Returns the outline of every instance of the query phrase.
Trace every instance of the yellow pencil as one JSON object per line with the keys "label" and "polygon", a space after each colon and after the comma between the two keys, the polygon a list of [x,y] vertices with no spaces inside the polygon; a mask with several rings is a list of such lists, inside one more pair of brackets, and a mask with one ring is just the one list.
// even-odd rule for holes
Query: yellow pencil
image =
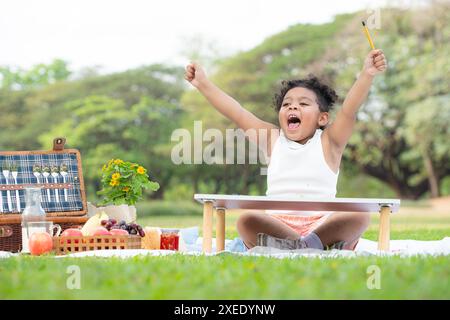
{"label": "yellow pencil", "polygon": [[375,48],[375,47],[371,37],[368,29],[364,21],[362,21],[362,25],[363,25],[366,36],[373,51]]}

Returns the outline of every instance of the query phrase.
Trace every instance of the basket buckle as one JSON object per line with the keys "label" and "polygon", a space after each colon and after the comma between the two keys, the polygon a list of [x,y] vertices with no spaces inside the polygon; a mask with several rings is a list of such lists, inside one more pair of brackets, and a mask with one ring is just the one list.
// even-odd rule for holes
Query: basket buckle
{"label": "basket buckle", "polygon": [[66,138],[62,137],[58,137],[53,140],[53,151],[60,151],[64,150],[64,146],[66,141]]}

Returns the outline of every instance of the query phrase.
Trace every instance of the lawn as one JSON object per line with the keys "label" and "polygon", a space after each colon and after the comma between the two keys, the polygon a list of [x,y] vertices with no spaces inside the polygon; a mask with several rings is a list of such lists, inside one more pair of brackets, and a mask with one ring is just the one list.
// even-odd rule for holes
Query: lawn
{"label": "lawn", "polygon": [[[241,257],[226,255],[211,257],[201,257],[174,255],[162,257],[138,257],[124,260],[95,258],[73,259],[55,259],[51,257],[33,257],[25,256],[8,259],[0,259],[0,299],[7,299],[450,299],[450,288],[447,283],[450,276],[450,256],[401,258],[361,257],[350,259],[331,259],[303,258],[284,260],[261,257]],[[430,207],[407,207],[392,217],[392,239],[438,240],[450,235],[450,210],[434,210]],[[140,224],[167,227],[180,227],[201,226],[201,216],[186,216],[166,217],[160,216],[139,219]],[[378,266],[381,272],[380,289],[367,289],[368,266]],[[81,289],[67,289],[67,282],[71,275],[68,266],[78,265],[81,275]],[[227,238],[232,239],[238,236],[234,225],[238,215],[232,212],[227,217]],[[377,237],[378,218],[374,215],[372,224],[363,237],[374,241]]]}

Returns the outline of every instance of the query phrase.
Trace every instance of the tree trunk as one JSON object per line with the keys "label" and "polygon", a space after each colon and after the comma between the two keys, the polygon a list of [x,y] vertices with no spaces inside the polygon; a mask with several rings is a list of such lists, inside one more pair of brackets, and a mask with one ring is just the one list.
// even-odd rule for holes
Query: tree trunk
{"label": "tree trunk", "polygon": [[243,182],[242,193],[242,194],[247,195],[248,195],[249,191],[248,174],[249,176],[249,164],[246,162],[243,169],[244,169],[241,180]]}
{"label": "tree trunk", "polygon": [[425,146],[421,151],[423,156],[425,169],[427,173],[427,176],[430,188],[431,196],[432,198],[436,198],[440,196],[438,179],[437,179],[433,164],[428,152],[428,151]]}

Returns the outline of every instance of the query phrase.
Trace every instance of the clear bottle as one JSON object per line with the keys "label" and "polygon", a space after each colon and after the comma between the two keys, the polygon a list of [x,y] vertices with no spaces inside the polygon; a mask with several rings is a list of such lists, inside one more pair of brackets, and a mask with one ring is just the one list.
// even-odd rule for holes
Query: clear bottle
{"label": "clear bottle", "polygon": [[29,243],[28,226],[28,222],[37,222],[46,221],[46,214],[41,205],[41,188],[35,187],[29,187],[25,189],[25,194],[26,206],[22,214],[22,253],[29,253],[29,248],[28,241]]}

